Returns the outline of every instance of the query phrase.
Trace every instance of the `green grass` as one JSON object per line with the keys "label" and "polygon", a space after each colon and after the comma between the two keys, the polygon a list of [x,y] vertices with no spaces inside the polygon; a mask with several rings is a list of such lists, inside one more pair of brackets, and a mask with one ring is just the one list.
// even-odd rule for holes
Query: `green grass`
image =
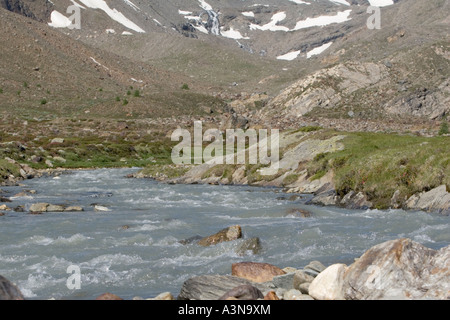
{"label": "green grass", "polygon": [[0,181],[6,180],[10,175],[16,176],[14,177],[20,176],[20,169],[17,165],[9,163],[9,162],[3,159],[0,159]]}
{"label": "green grass", "polygon": [[441,124],[440,127],[438,134],[441,135],[448,134],[449,132],[448,122],[444,119]]}
{"label": "green grass", "polygon": [[337,152],[318,155],[308,166],[308,171],[312,179],[317,179],[330,170],[335,171],[335,186],[339,195],[343,196],[352,190],[358,192],[364,192],[373,203],[375,207],[383,209],[389,207],[390,200],[395,191],[399,190],[402,198],[407,198],[416,193],[426,191],[443,184],[450,186],[450,139],[446,137],[437,137],[429,138],[405,135],[374,133],[347,133],[347,137],[343,141],[346,150]]}
{"label": "green grass", "polygon": [[305,126],[303,127],[302,127],[292,132],[292,133],[305,132],[305,133],[310,132],[318,131],[322,129],[322,127],[318,126]]}
{"label": "green grass", "polygon": [[286,186],[291,184],[297,181],[300,175],[298,174],[288,174],[283,180],[283,186]]}

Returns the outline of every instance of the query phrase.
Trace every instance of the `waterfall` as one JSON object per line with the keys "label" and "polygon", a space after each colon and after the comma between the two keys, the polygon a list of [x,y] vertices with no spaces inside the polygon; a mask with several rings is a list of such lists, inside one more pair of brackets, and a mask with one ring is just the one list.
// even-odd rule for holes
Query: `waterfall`
{"label": "waterfall", "polygon": [[208,24],[208,29],[210,32],[211,33],[215,35],[220,35],[220,23],[218,18],[219,14],[212,10],[207,10],[208,17],[208,21],[207,26]]}
{"label": "waterfall", "polygon": [[220,36],[220,29],[219,14],[216,12],[212,10],[206,10],[200,14],[200,19],[204,14],[208,14],[208,18],[206,23],[203,23],[204,27],[208,30],[208,32],[215,35]]}

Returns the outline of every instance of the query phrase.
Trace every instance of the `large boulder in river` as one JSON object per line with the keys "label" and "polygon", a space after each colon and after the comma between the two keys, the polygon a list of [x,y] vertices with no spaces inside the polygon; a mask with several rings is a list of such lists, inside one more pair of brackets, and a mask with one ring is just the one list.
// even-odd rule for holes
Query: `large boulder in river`
{"label": "large boulder in river", "polygon": [[17,287],[17,286],[4,277],[0,275],[0,300],[24,300],[24,298],[21,292]]}
{"label": "large boulder in river", "polygon": [[380,244],[371,248],[346,270],[343,279],[344,283],[343,290],[346,299],[450,299],[450,245],[437,251],[426,247],[409,239],[399,239]]}
{"label": "large boulder in river", "polygon": [[377,300],[388,299],[392,300],[415,299],[450,299],[450,246],[437,250],[430,249],[408,239],[398,239],[379,244],[366,251],[358,260],[348,267],[342,264],[336,264],[329,267],[318,275],[309,286],[309,294],[317,299]]}
{"label": "large boulder in river", "polygon": [[241,262],[232,264],[232,275],[249,280],[253,282],[261,283],[264,282],[272,281],[275,276],[283,275],[287,273],[279,268],[273,265],[267,263],[247,262]]}
{"label": "large boulder in river", "polygon": [[242,237],[242,230],[240,226],[239,225],[235,225],[224,229],[213,235],[203,238],[198,241],[198,244],[202,246],[209,246],[217,244],[223,242],[236,240]]}

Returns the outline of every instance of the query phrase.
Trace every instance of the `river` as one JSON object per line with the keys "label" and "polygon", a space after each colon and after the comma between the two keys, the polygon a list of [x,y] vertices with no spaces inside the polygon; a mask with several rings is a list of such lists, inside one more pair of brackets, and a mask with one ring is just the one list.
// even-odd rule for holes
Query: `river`
{"label": "river", "polygon": [[[0,274],[16,283],[27,299],[54,299],[90,300],[105,292],[111,292],[125,299],[136,297],[150,298],[168,290],[176,297],[184,281],[196,275],[213,274],[231,274],[231,263],[245,261],[265,262],[281,267],[303,267],[314,259],[326,265],[337,263],[350,264],[369,248],[384,241],[406,237],[436,250],[450,244],[450,230],[449,217],[421,212],[406,212],[402,210],[352,210],[305,205],[310,196],[305,195],[293,201],[282,199],[291,197],[278,189],[244,186],[178,185],[166,184],[147,179],[131,179],[124,177],[138,169],[99,169],[71,172],[60,176],[26,180],[21,187],[2,187],[9,197],[25,190],[36,190],[35,194],[14,198],[12,203],[5,203],[11,208],[21,205],[28,209],[31,204],[42,202],[57,204],[83,206],[85,212],[45,213],[39,215],[10,211],[0,218]],[[229,226],[241,225],[244,239],[260,237],[263,250],[258,254],[237,255],[236,249],[243,239],[206,248],[193,244],[182,245],[179,241],[196,235],[207,236]],[[80,269],[80,287],[75,289],[67,287],[69,265]],[[288,213],[291,208],[305,209],[313,213],[311,218],[302,218]],[[110,208],[109,212],[95,212],[94,204]]]}

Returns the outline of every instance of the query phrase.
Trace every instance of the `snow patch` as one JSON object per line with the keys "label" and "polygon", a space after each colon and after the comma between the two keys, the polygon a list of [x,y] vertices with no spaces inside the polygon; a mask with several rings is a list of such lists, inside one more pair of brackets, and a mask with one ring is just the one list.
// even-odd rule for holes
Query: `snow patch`
{"label": "snow patch", "polygon": [[308,5],[312,4],[301,0],[288,0],[297,4],[304,4]]}
{"label": "snow patch", "polygon": [[278,26],[277,24],[282,21],[286,18],[286,13],[284,12],[279,12],[275,14],[272,17],[270,22],[262,26],[261,26],[254,24],[250,24],[250,29],[252,30],[256,30],[256,29],[264,31],[268,30],[273,31],[283,31],[288,32],[289,30],[290,29],[284,26]]}
{"label": "snow patch", "polygon": [[250,11],[245,11],[247,12],[242,12],[242,16],[243,15],[247,17],[255,17],[255,16],[254,12]]}
{"label": "snow patch", "polygon": [[336,15],[332,16],[321,16],[314,18],[307,18],[306,20],[298,21],[296,25],[293,30],[298,30],[311,27],[320,26],[324,26],[329,25],[335,23],[341,23],[350,20],[349,16],[352,11],[353,10],[346,10],[342,12],[338,12]]}
{"label": "snow patch", "polygon": [[291,61],[297,58],[298,56],[301,52],[301,50],[297,50],[299,51],[293,51],[277,57],[278,60],[284,60]]}
{"label": "snow patch", "polygon": [[308,59],[312,57],[313,56],[321,54],[323,52],[330,47],[333,43],[334,42],[331,42],[324,44],[321,46],[313,49],[307,53],[307,57]]}
{"label": "snow patch", "polygon": [[392,0],[368,0],[371,6],[382,7],[389,6],[394,4],[394,1]]}
{"label": "snow patch", "polygon": [[59,12],[55,10],[51,13],[51,21],[48,25],[55,28],[66,28],[72,24],[71,20]]}
{"label": "snow patch", "polygon": [[208,34],[209,34],[208,30],[203,26],[193,26],[195,29],[203,33]]}
{"label": "snow patch", "polygon": [[145,31],[138,26],[133,22],[124,16],[122,13],[115,9],[111,9],[108,5],[104,0],[78,0],[81,2],[87,7],[94,9],[99,9],[103,11],[112,19],[130,29],[140,33],[145,33]]}
{"label": "snow patch", "polygon": [[350,6],[350,2],[349,4],[346,0],[329,0],[334,3],[341,4],[345,5]]}
{"label": "snow patch", "polygon": [[133,3],[129,0],[124,0],[125,3],[131,7],[136,11],[140,11],[140,8],[138,7]]}
{"label": "snow patch", "polygon": [[239,31],[235,30],[231,27],[230,28],[230,29],[226,31],[221,30],[221,35],[224,37],[233,39],[237,40],[242,39],[251,39],[248,37],[244,37]]}

